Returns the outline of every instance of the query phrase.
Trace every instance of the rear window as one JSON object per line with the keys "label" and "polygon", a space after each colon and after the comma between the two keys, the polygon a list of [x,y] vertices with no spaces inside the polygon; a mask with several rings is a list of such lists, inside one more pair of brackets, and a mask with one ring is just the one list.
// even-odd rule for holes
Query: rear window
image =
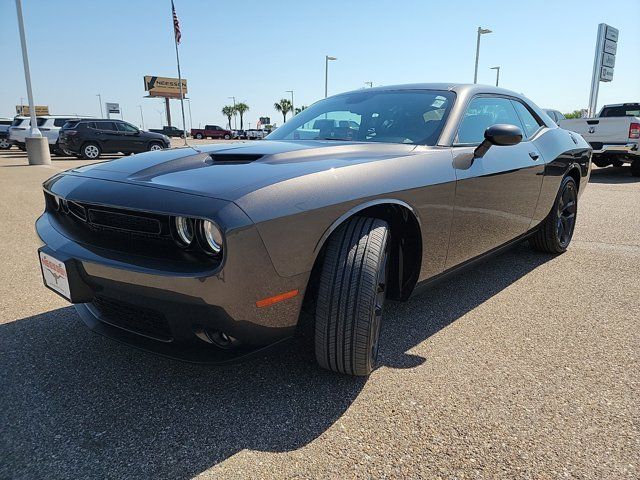
{"label": "rear window", "polygon": [[61,127],[65,125],[68,121],[68,119],[56,118],[54,121],[54,126],[57,127]]}
{"label": "rear window", "polygon": [[29,123],[28,119],[15,119],[12,123],[11,126],[15,127],[19,126],[26,120],[28,125]]}
{"label": "rear window", "polygon": [[0,120],[0,125],[11,125],[12,123],[12,121],[10,120]]}
{"label": "rear window", "polygon": [[616,106],[608,107],[604,107],[601,112],[600,117],[621,117],[632,116],[630,117],[640,116],[640,104],[630,104],[628,105]]}

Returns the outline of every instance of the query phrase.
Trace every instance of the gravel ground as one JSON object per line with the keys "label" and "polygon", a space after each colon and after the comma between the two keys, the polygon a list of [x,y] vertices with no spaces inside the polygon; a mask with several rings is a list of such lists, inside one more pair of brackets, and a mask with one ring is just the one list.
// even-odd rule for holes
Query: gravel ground
{"label": "gravel ground", "polygon": [[33,224],[43,205],[40,183],[56,171],[86,162],[57,159],[52,167],[27,167],[24,153],[0,152],[0,213],[3,268],[0,272],[0,478],[390,478],[533,478],[636,479],[640,477],[640,424],[639,389],[640,181],[629,176],[627,169],[596,169],[581,202],[577,230],[569,252],[558,257],[537,254],[522,245],[403,304],[392,304],[387,308],[381,348],[381,366],[367,381],[335,375],[318,369],[303,344],[295,344],[285,351],[228,368],[193,366],[142,353],[89,332],[68,304],[41,285]]}

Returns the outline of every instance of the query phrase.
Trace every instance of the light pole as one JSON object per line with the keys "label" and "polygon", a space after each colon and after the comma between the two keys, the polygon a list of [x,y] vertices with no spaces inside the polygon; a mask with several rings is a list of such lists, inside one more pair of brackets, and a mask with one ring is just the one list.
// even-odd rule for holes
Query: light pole
{"label": "light pole", "polygon": [[368,88],[373,88],[373,82],[369,81],[365,82],[364,81],[365,86],[367,85],[370,87]]}
{"label": "light pole", "polygon": [[104,118],[103,109],[102,105],[101,94],[96,94],[96,95],[99,99],[99,103],[100,107],[101,117],[99,118]]}
{"label": "light pole", "polygon": [[144,123],[143,110],[141,105],[138,105],[139,111],[140,109],[141,121],[141,129],[144,130]]}
{"label": "light pole", "polygon": [[237,129],[237,119],[236,104],[236,100],[234,96],[232,96],[227,98],[232,99],[233,99],[234,117],[234,129],[238,130]]}
{"label": "light pole", "polygon": [[474,84],[478,83],[477,82],[478,68],[479,57],[480,43],[480,39],[481,35],[486,34],[492,33],[492,30],[488,29],[483,29],[482,27],[478,27],[477,34],[477,41],[476,52],[475,63],[474,80]]}
{"label": "light pole", "polygon": [[337,60],[337,57],[330,56],[326,55],[325,58],[325,98],[327,98],[328,94],[328,67],[329,61],[333,61]]}
{"label": "light pole", "polygon": [[155,109],[156,111],[159,115],[161,120],[160,122],[160,126],[161,128],[163,127],[164,111],[159,109]]}
{"label": "light pole", "polygon": [[51,162],[48,140],[43,137],[37,126],[36,120],[35,105],[33,97],[28,55],[21,0],[15,0],[21,45],[25,79],[27,90],[27,96],[29,104],[30,120],[30,131],[25,140],[27,151],[28,160],[30,165],[50,164]]}
{"label": "light pole", "polygon": [[499,82],[500,70],[501,67],[500,66],[496,66],[494,67],[490,67],[490,69],[496,70],[496,87],[499,86]]}
{"label": "light pole", "polygon": [[294,91],[292,90],[285,91],[291,94],[291,106],[292,118],[295,114],[294,103]]}
{"label": "light pole", "polygon": [[[190,130],[192,130],[193,129],[192,116],[190,101],[190,99],[186,99],[188,103],[189,114],[190,124]],[[188,132],[185,132],[185,137],[187,133]]]}

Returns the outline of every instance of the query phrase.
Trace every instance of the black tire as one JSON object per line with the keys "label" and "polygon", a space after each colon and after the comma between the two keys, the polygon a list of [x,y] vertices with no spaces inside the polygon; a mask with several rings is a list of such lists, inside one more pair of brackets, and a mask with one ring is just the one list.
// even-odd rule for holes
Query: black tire
{"label": "black tire", "polygon": [[159,151],[164,149],[163,145],[161,143],[157,142],[150,142],[147,149],[149,151]]}
{"label": "black tire", "polygon": [[197,133],[195,136],[196,139],[203,139],[203,135],[201,133]]}
{"label": "black tire", "polygon": [[99,158],[102,152],[100,147],[97,143],[90,142],[83,145],[81,149],[80,154],[81,158],[85,160],[95,160]]}
{"label": "black tire", "polygon": [[27,150],[26,148],[26,144],[17,144],[18,148],[22,151],[26,151]]}
{"label": "black tire", "polygon": [[640,160],[634,160],[631,164],[631,172],[632,176],[636,177],[640,177]]}
{"label": "black tire", "polygon": [[534,236],[530,238],[530,243],[533,248],[543,252],[557,254],[565,252],[569,246],[575,227],[577,215],[578,202],[578,198],[577,194],[578,190],[575,180],[571,177],[567,175],[562,181],[555,201],[552,210],[546,218],[540,225]]}
{"label": "black tire", "polygon": [[0,150],[6,150],[10,149],[12,144],[10,143],[8,139],[3,138],[1,139],[0,140]]}
{"label": "black tire", "polygon": [[328,240],[320,271],[315,316],[315,352],[317,361],[321,367],[344,374],[362,376],[369,375],[374,369],[378,351],[378,343],[385,297],[388,253],[387,248],[389,232],[387,223],[381,219],[366,217],[354,217],[339,227]]}
{"label": "black tire", "polygon": [[230,135],[226,134],[225,134],[223,138],[226,140],[229,140],[231,138]]}

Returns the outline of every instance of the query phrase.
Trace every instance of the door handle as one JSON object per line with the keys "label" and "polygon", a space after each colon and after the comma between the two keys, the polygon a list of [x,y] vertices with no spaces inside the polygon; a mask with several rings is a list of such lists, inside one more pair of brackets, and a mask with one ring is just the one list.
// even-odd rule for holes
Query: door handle
{"label": "door handle", "polygon": [[532,151],[533,152],[529,152],[529,156],[535,161],[536,160],[540,157],[539,153]]}

